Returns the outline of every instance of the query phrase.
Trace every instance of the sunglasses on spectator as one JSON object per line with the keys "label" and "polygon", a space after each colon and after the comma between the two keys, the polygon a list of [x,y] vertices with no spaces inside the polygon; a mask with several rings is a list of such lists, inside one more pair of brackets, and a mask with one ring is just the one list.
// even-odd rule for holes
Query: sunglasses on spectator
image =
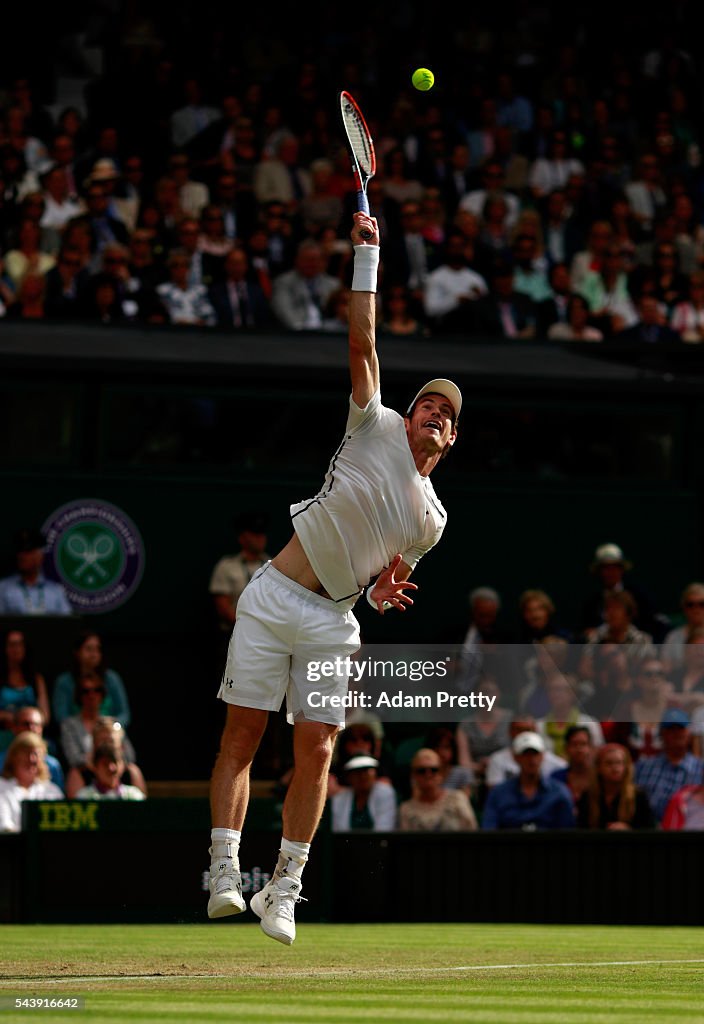
{"label": "sunglasses on spectator", "polygon": [[661,678],[665,676],[664,671],[659,669],[651,669],[649,670],[643,670],[641,673],[642,676],[648,678]]}
{"label": "sunglasses on spectator", "polygon": [[414,773],[420,775],[432,774],[436,774],[440,772],[440,768],[437,766],[423,766],[414,768]]}
{"label": "sunglasses on spectator", "polygon": [[700,608],[704,607],[704,599],[696,600],[692,600],[685,601],[685,608]]}
{"label": "sunglasses on spectator", "polygon": [[103,694],[105,692],[103,688],[97,687],[83,687],[80,692],[82,696],[83,695],[93,693]]}

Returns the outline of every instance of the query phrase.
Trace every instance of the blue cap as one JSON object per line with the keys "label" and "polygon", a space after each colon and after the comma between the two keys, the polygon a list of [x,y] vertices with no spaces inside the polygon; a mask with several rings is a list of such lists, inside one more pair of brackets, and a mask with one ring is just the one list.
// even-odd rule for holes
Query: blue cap
{"label": "blue cap", "polygon": [[678,708],[669,708],[664,714],[660,722],[660,729],[673,726],[687,728],[690,724],[690,718],[686,712]]}

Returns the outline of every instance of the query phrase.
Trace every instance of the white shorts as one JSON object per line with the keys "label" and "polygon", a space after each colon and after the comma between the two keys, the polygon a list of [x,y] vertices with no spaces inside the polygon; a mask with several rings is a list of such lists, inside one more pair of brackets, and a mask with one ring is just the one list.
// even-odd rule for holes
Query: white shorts
{"label": "white shorts", "polygon": [[[255,573],[238,601],[236,623],[230,640],[225,669],[218,696],[229,704],[278,712],[286,696],[288,722],[303,719],[340,726],[345,725],[345,708],[340,704],[332,706],[326,698],[342,698],[348,693],[349,674],[343,663],[360,648],[360,627],[352,611],[341,612],[331,600],[308,590],[279,572],[270,562]],[[320,672],[320,663],[328,663],[329,676]]]}

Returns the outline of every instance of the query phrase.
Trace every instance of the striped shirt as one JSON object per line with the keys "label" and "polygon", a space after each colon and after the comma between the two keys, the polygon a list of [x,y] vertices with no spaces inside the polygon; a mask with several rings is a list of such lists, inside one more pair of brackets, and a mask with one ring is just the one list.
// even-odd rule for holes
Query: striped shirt
{"label": "striped shirt", "polygon": [[654,813],[658,821],[662,820],[670,799],[678,790],[687,785],[700,784],[704,777],[704,761],[689,752],[677,763],[671,762],[665,754],[639,758],[635,767],[635,782],[645,790]]}

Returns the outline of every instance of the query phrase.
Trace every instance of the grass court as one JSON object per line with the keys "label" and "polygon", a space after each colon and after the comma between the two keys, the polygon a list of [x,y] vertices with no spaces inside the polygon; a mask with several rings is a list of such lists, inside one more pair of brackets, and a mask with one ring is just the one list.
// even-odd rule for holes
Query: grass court
{"label": "grass court", "polygon": [[1,994],[6,997],[84,997],[85,1010],[2,1010],[0,1021],[72,1021],[109,1023],[159,1020],[195,1022],[322,1022],[356,1024],[367,1021],[402,1022],[490,1022],[494,1024],[590,1024],[655,1021],[704,1022],[704,934],[697,928],[439,924],[383,925],[301,925],[295,946],[287,948],[265,937],[257,924],[243,920],[199,925],[9,925],[0,927],[2,958]]}

